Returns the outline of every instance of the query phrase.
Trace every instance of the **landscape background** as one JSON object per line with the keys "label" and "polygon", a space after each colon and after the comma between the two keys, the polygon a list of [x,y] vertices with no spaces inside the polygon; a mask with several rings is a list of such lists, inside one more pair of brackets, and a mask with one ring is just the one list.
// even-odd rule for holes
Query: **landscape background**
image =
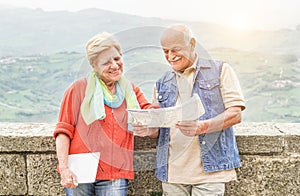
{"label": "landscape background", "polygon": [[300,22],[294,29],[262,30],[238,30],[229,27],[211,23],[179,21],[125,14],[98,9],[87,9],[75,12],[63,11],[45,11],[41,9],[18,8],[12,7],[0,7],[0,122],[56,122],[62,97],[65,90],[75,79],[85,76],[89,69],[84,52],[84,47],[87,40],[97,33],[105,31],[115,34],[123,48],[125,67],[125,75],[143,90],[147,97],[151,100],[154,82],[169,67],[163,58],[159,43],[160,32],[169,24],[183,22],[190,26],[198,40],[197,48],[201,57],[223,60],[231,64],[239,77],[246,100],[246,109],[243,113],[243,120],[254,122],[300,122]]}

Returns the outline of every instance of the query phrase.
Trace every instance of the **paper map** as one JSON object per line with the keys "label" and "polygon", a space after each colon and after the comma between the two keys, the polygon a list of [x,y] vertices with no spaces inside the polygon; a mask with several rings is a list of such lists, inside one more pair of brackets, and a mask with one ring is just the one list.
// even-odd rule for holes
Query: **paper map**
{"label": "paper map", "polygon": [[180,105],[175,106],[173,107],[154,109],[128,109],[128,111],[135,120],[135,122],[139,122],[143,125],[147,125],[149,127],[175,127],[175,124],[181,121],[188,120],[196,120],[205,113],[202,103],[198,95],[193,95],[190,99]]}

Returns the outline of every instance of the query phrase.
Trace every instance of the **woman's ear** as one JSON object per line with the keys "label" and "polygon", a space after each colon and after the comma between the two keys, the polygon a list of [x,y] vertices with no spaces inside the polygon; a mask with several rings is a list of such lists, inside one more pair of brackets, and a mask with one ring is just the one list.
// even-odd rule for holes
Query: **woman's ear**
{"label": "woman's ear", "polygon": [[93,62],[91,59],[90,64],[93,69],[94,69],[96,65],[94,64],[96,64],[93,59]]}

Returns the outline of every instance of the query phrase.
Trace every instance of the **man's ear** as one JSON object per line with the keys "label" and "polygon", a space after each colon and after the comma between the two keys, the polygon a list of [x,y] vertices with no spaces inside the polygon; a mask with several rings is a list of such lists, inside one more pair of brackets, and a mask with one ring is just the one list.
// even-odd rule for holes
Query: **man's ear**
{"label": "man's ear", "polygon": [[196,39],[195,38],[191,38],[190,40],[190,44],[193,51],[195,49],[196,41]]}

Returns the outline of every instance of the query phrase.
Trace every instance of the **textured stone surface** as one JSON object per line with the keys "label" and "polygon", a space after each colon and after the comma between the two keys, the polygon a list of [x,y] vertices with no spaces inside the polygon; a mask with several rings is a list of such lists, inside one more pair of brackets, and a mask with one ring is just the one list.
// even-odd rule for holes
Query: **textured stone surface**
{"label": "textured stone surface", "polygon": [[28,191],[29,195],[63,195],[63,190],[61,185],[60,184],[60,179],[59,175],[56,171],[57,160],[55,155],[53,154],[34,154],[32,155],[28,155],[27,157],[27,161],[28,183]]}
{"label": "textured stone surface", "polygon": [[300,124],[292,123],[242,123],[235,126],[235,130],[238,146],[241,154],[277,154],[284,153],[296,155],[300,153],[299,143],[300,139]]}
{"label": "textured stone surface", "polygon": [[45,124],[41,123],[0,123],[0,152],[44,152],[55,151],[55,143],[52,134],[54,130],[54,125]]}
{"label": "textured stone surface", "polygon": [[45,137],[41,136],[12,136],[14,137],[6,136],[0,136],[0,152],[52,152],[50,151],[55,152],[55,142],[52,136],[46,136]]}
{"label": "textured stone surface", "polygon": [[[258,123],[243,123],[235,126],[235,130],[243,164],[241,168],[237,169],[238,175],[238,181],[229,183],[227,186],[226,195],[242,196],[249,195],[300,195],[300,151],[299,147],[300,139],[300,124]],[[64,195],[62,188],[59,182],[60,180],[55,168],[57,163],[55,152],[55,142],[52,136],[54,125],[35,123],[0,123],[0,195]],[[136,179],[129,184],[129,195],[154,195],[161,192],[161,183],[155,177],[153,172],[155,161],[155,155],[157,142],[153,139],[135,137],[135,151],[134,162],[136,170]]]}
{"label": "textured stone surface", "polygon": [[154,171],[139,171],[135,173],[135,179],[134,181],[130,181],[129,186],[129,190],[128,195],[145,196],[151,195],[151,193],[160,192],[162,192],[161,186],[161,182],[154,176]]}
{"label": "textured stone surface", "polygon": [[27,193],[26,174],[26,168],[25,159],[24,155],[14,154],[0,154],[0,195],[24,195]]}
{"label": "textured stone surface", "polygon": [[135,171],[151,171],[155,169],[156,153],[155,149],[150,151],[135,151],[134,154],[134,167]]}
{"label": "textured stone surface", "polygon": [[289,157],[267,156],[268,157],[260,156],[241,156],[242,160],[243,166],[237,170],[238,176],[238,181],[228,183],[226,187],[226,195],[244,196],[245,195],[280,195],[291,196],[300,195],[300,170],[299,172],[300,164],[300,157],[294,158]]}
{"label": "textured stone surface", "polygon": [[157,145],[157,141],[156,139],[152,139],[148,137],[139,137],[135,136],[134,140],[134,144],[135,150],[141,150],[145,151],[151,149],[155,149]]}
{"label": "textured stone surface", "polygon": [[281,124],[276,124],[276,125],[281,132],[285,135],[285,152],[288,154],[295,156],[300,155],[299,140],[300,142],[300,124],[288,123],[283,123]]}
{"label": "textured stone surface", "polygon": [[283,136],[263,136],[265,135],[259,136],[243,136],[237,135],[236,138],[240,154],[279,154],[283,152],[285,147],[285,140]]}
{"label": "textured stone surface", "polygon": [[300,156],[300,146],[299,148],[300,144],[299,145],[300,141],[300,135],[289,135],[285,137],[285,152],[288,154],[295,156]]}

